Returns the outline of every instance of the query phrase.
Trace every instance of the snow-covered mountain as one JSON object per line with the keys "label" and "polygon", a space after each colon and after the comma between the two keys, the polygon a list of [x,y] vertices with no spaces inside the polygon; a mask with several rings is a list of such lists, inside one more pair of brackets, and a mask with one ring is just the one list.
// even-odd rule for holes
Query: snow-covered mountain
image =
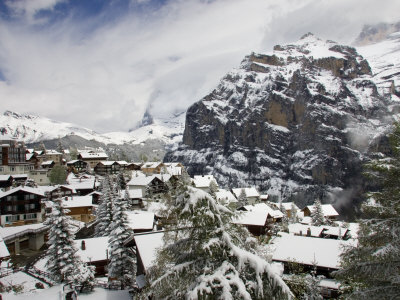
{"label": "snow-covered mountain", "polygon": [[116,145],[126,144],[137,145],[153,139],[158,140],[171,147],[181,141],[184,128],[185,113],[181,113],[173,116],[170,118],[154,120],[152,124],[141,127],[129,132],[114,132],[101,134],[89,129],[69,123],[55,121],[47,118],[25,114],[20,114],[15,112],[7,111],[0,115],[0,135],[8,135],[24,141],[27,143],[33,143],[61,138],[67,136],[78,136],[87,140],[93,140],[105,144],[118,144]]}
{"label": "snow-covered mountain", "polygon": [[188,109],[183,143],[178,150],[167,154],[166,160],[182,162],[192,174],[212,173],[222,185],[236,186],[257,185],[261,190],[302,204],[311,203],[318,197],[326,201],[346,202],[362,190],[362,163],[375,153],[386,151],[384,133],[388,131],[393,120],[391,111],[397,104],[396,99],[379,92],[376,79],[367,60],[358,53],[355,48],[320,39],[309,33],[293,44],[275,46],[272,52],[253,54],[246,57],[238,68],[228,73],[220,82],[216,89]]}

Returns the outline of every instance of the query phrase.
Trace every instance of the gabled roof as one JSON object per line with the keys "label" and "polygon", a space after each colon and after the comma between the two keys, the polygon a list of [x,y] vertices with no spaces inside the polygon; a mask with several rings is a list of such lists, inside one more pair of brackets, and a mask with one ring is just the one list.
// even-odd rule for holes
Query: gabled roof
{"label": "gabled roof", "polygon": [[195,175],[193,179],[193,182],[196,188],[208,188],[211,182],[214,181],[217,185],[218,187],[218,184],[213,175]]}
{"label": "gabled roof", "polygon": [[148,162],[144,163],[141,167],[142,168],[152,168],[150,169],[156,168],[161,165],[163,165],[163,163],[161,162]]}
{"label": "gabled roof", "polygon": [[11,179],[13,177],[10,175],[0,175],[0,181],[7,181]]}
{"label": "gabled roof", "polygon": [[108,157],[108,155],[106,153],[102,152],[97,153],[87,152],[82,152],[77,155],[79,156],[83,159],[107,159]]}
{"label": "gabled roof", "polygon": [[283,202],[281,203],[282,205],[285,209],[286,210],[291,210],[292,208],[292,204],[294,204],[295,209],[298,210],[299,210],[298,206],[292,202]]}
{"label": "gabled roof", "polygon": [[28,193],[35,194],[40,196],[45,197],[44,193],[40,190],[36,188],[26,187],[19,186],[1,194],[0,195],[1,199],[2,198],[15,193],[19,191],[22,191]]}
{"label": "gabled roof", "polygon": [[26,161],[30,161],[28,160],[32,159],[32,157],[35,157],[35,154],[33,153],[27,153],[25,154],[26,158]]}
{"label": "gabled roof", "polygon": [[154,265],[157,255],[157,250],[164,245],[163,237],[165,232],[148,232],[150,233],[134,234],[134,240],[137,247],[138,254],[139,254],[144,267],[145,271],[149,269],[150,267]]}
{"label": "gabled roof", "polygon": [[26,174],[12,174],[11,177],[13,177],[15,179],[21,179],[28,178],[28,175]]}
{"label": "gabled roof", "polygon": [[268,214],[264,212],[254,211],[244,211],[239,213],[237,218],[233,220],[234,225],[235,224],[248,225],[255,226],[265,226],[266,222],[267,222]]}
{"label": "gabled roof", "polygon": [[152,230],[154,226],[154,218],[155,216],[153,212],[143,211],[133,210],[135,211],[127,211],[127,212],[129,227],[134,230]]}
{"label": "gabled roof", "polygon": [[308,229],[310,229],[312,238],[313,237],[320,237],[323,231],[324,231],[324,227],[320,226],[316,226],[306,225],[298,223],[294,223],[296,224],[289,224],[289,233],[292,233],[298,235],[306,236],[308,231]]}
{"label": "gabled roof", "polygon": [[2,258],[10,256],[9,250],[8,249],[5,244],[4,240],[0,237],[0,258]]}
{"label": "gabled roof", "polygon": [[78,159],[76,160],[72,160],[67,162],[67,165],[71,165],[76,163],[79,162],[83,162],[85,164],[87,163],[83,161]]}
{"label": "gabled roof", "polygon": [[46,155],[61,155],[63,154],[55,150],[51,149],[50,150],[46,150]]}
{"label": "gabled roof", "polygon": [[153,175],[151,176],[144,176],[132,177],[132,179],[126,184],[129,186],[146,186],[150,184],[153,180],[159,180],[160,182],[160,179],[159,179]]}
{"label": "gabled roof", "polygon": [[51,165],[56,163],[52,160],[46,160],[48,161],[43,161],[41,165],[44,166],[46,166]]}
{"label": "gabled roof", "polygon": [[231,203],[232,202],[237,202],[237,200],[232,193],[228,190],[223,189],[219,189],[217,193],[216,191],[216,198],[221,202]]}
{"label": "gabled roof", "polygon": [[264,203],[259,203],[252,205],[248,205],[244,206],[244,208],[246,211],[250,211],[264,213],[274,218],[281,218],[283,217],[283,213],[279,210],[275,210],[271,208],[271,207]]}
{"label": "gabled roof", "polygon": [[[339,216],[339,214],[331,204],[323,204],[321,205],[323,213],[325,217],[334,216]],[[315,208],[315,205],[310,205],[306,207],[308,208],[310,212],[313,212]]]}
{"label": "gabled roof", "polygon": [[340,254],[342,253],[344,245],[350,245],[352,244],[346,241],[299,236],[284,233],[280,233],[281,237],[277,237],[273,241],[275,248],[272,259],[276,261],[289,261],[309,265],[313,265],[314,261],[318,267],[322,267],[334,269],[340,269]]}
{"label": "gabled roof", "polygon": [[[105,237],[99,237],[83,239],[74,240],[75,247],[78,249],[77,254],[83,261],[87,263],[90,262],[103,261],[107,259],[107,250],[109,250],[109,243],[108,241],[109,237],[107,236]],[[85,250],[82,250],[82,241],[86,242],[85,243]]]}
{"label": "gabled roof", "polygon": [[252,187],[248,188],[236,188],[232,189],[232,191],[236,198],[238,198],[240,196],[242,189],[244,189],[247,198],[248,197],[259,197],[260,195],[258,191],[257,191],[255,187]]}

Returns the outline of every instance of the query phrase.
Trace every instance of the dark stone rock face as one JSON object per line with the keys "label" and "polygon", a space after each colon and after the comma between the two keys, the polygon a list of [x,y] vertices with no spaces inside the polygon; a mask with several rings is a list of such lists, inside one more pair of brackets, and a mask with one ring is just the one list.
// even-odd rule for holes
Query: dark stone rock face
{"label": "dark stone rock face", "polygon": [[266,193],[289,200],[294,200],[301,205],[311,203],[317,197],[326,202],[341,204],[356,199],[363,189],[364,183],[361,175],[362,163],[370,157],[371,153],[384,152],[387,148],[381,137],[387,131],[389,122],[381,121],[389,114],[386,110],[387,100],[379,94],[371,78],[371,70],[366,60],[358,54],[354,48],[339,45],[330,41],[322,41],[311,35],[307,35],[294,45],[274,46],[274,54],[252,54],[246,57],[239,68],[227,74],[214,91],[190,107],[187,112],[183,142],[178,150],[167,154],[166,161],[180,161],[187,166],[190,174],[214,174],[221,185],[232,187],[255,185]]}

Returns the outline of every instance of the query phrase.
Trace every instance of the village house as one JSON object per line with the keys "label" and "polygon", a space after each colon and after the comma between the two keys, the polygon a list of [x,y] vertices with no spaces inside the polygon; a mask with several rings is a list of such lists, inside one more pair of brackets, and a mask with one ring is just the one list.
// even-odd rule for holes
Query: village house
{"label": "village house", "polygon": [[184,168],[182,164],[180,163],[174,162],[170,162],[168,163],[164,163],[164,169],[168,174],[177,176],[182,175],[183,170]]}
{"label": "village house", "polygon": [[141,170],[141,165],[143,164],[139,163],[129,162],[126,168],[126,169],[130,171],[137,171]]}
{"label": "village house", "polygon": [[9,190],[11,187],[13,183],[13,179],[11,175],[0,175],[0,189],[5,190]]}
{"label": "village house", "polygon": [[52,160],[45,160],[47,161],[43,161],[40,165],[41,168],[46,169],[51,169],[56,165],[54,161]]}
{"label": "village house", "polygon": [[[323,204],[321,205],[324,217],[331,220],[336,220],[339,215],[339,214],[334,207],[330,204]],[[311,216],[312,212],[314,211],[315,207],[314,205],[309,205],[302,209],[302,213],[303,212],[305,217],[307,217]]]}
{"label": "village house", "polygon": [[237,199],[239,199],[240,195],[242,192],[242,190],[244,190],[246,197],[247,200],[249,204],[254,204],[259,202],[260,200],[260,195],[256,188],[255,187],[251,187],[249,188],[236,188],[232,189],[232,192]]}
{"label": "village house", "polygon": [[216,180],[213,175],[195,175],[192,180],[193,184],[196,188],[200,189],[206,192],[210,192],[210,189],[209,189],[211,182],[214,182],[218,188],[218,184]]}
{"label": "village house", "polygon": [[132,211],[127,211],[128,222],[128,226],[135,232],[133,233],[139,233],[153,231],[153,230],[155,226],[155,214],[152,212],[136,210]]}
{"label": "village house", "polygon": [[66,214],[76,220],[83,222],[88,223],[92,221],[97,217],[93,214],[94,210],[94,206],[92,200],[93,200],[92,196],[72,196],[70,197],[64,197],[62,203],[62,207],[69,210]]}
{"label": "village house", "polygon": [[38,157],[37,153],[33,152],[30,152],[25,154],[26,158],[26,162],[32,164],[34,167],[34,169],[38,169],[40,166],[41,161],[40,160]]}
{"label": "village house", "polygon": [[132,177],[132,178],[127,184],[128,188],[131,190],[141,189],[142,191],[142,196],[146,195],[147,190],[148,191],[154,195],[156,194],[163,193],[167,190],[167,187],[165,183],[160,179],[153,175],[154,176],[142,176]]}
{"label": "village house", "polygon": [[48,169],[36,169],[29,171],[29,178],[33,179],[37,185],[49,185],[50,183],[49,174],[50,170]]}
{"label": "village house", "polygon": [[108,160],[108,156],[107,154],[103,152],[87,151],[80,151],[82,152],[78,153],[78,159],[88,163],[91,169],[92,168],[93,169],[99,162]]}
{"label": "village house", "polygon": [[79,173],[87,170],[88,163],[82,160],[71,160],[66,163],[68,172]]}
{"label": "village house", "polygon": [[145,162],[141,167],[141,171],[146,174],[149,175],[156,174],[160,174],[164,168],[165,167],[163,163],[161,162]]}
{"label": "village house", "polygon": [[91,266],[95,266],[95,276],[105,276],[107,272],[107,267],[109,260],[109,254],[110,250],[109,247],[108,236],[104,237],[99,237],[82,239],[74,240],[74,244],[77,250],[76,255],[81,258],[81,260]]}
{"label": "village house", "polygon": [[45,161],[52,161],[56,164],[54,165],[63,165],[63,153],[61,153],[55,150],[49,149],[51,150],[46,150],[42,156],[42,160]]}
{"label": "village house", "polygon": [[0,194],[0,207],[1,213],[0,226],[8,226],[23,225],[42,222],[44,211],[42,207],[42,201],[45,197],[45,195],[37,189],[26,187],[21,187],[21,186]]}
{"label": "village house", "polygon": [[106,175],[110,175],[117,174],[121,172],[124,172],[128,167],[128,163],[125,161],[100,161],[94,168],[94,172],[99,175],[103,176]]}
{"label": "village house", "polygon": [[[129,204],[135,207],[136,208],[143,208],[143,196],[142,189],[128,189]],[[125,196],[125,190],[120,190],[119,193],[120,198],[123,199]]]}
{"label": "village house", "polygon": [[236,208],[238,202],[235,196],[228,190],[223,189],[219,189],[216,193],[216,196],[217,200],[220,204],[228,206],[232,206],[232,208]]}

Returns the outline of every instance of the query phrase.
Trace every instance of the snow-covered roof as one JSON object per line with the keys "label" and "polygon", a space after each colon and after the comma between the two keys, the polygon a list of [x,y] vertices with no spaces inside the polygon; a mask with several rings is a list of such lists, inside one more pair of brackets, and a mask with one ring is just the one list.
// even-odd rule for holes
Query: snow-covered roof
{"label": "snow-covered roof", "polygon": [[172,176],[173,175],[167,174],[154,174],[154,178],[155,177],[159,179],[164,182],[168,182]]}
{"label": "snow-covered roof", "polygon": [[242,189],[244,189],[245,193],[247,198],[252,197],[259,197],[260,195],[254,186],[249,188],[236,188],[232,189],[232,191],[236,198],[238,198],[240,196]]}
{"label": "snow-covered roof", "polygon": [[124,166],[128,165],[128,162],[124,161],[115,161],[120,165]]}
{"label": "snow-covered roof", "polygon": [[306,216],[302,218],[300,222],[301,224],[310,225],[312,224],[312,218],[308,216]]}
{"label": "snow-covered roof", "polygon": [[293,203],[295,202],[282,202],[281,204],[287,211],[292,209],[292,205],[294,205],[294,208],[297,210],[299,210],[298,206],[295,204]]}
{"label": "snow-covered roof", "polygon": [[200,188],[208,188],[211,182],[214,181],[217,185],[218,187],[218,184],[216,180],[213,175],[195,175],[193,179],[193,184],[194,182],[195,187]]}
{"label": "snow-covered roof", "polygon": [[28,178],[28,175],[26,174],[12,174],[11,176],[15,179],[23,179]]}
{"label": "snow-covered roof", "polygon": [[344,238],[344,237],[349,230],[349,229],[343,227],[335,226],[337,227],[331,226],[323,226],[324,230],[324,234],[328,235],[335,236],[339,237]]}
{"label": "snow-covered roof", "polygon": [[119,164],[115,161],[100,161],[97,165],[101,164],[105,166],[112,166],[110,165]]}
{"label": "snow-covered roof", "polygon": [[4,240],[0,237],[0,258],[2,258],[10,256],[9,250],[8,249],[5,244]]}
{"label": "snow-covered roof", "polygon": [[38,224],[33,224],[17,226],[4,227],[0,227],[0,236],[5,240],[12,238],[15,236],[19,236],[44,230],[47,230],[48,226],[43,224],[44,223],[36,223]]}
{"label": "snow-covered roof", "polygon": [[239,213],[237,218],[233,220],[233,223],[237,224],[246,225],[261,226],[265,226],[265,225],[267,221],[268,214],[264,212],[256,211],[244,211]]}
{"label": "snow-covered roof", "polygon": [[10,179],[11,175],[0,175],[0,181],[8,181]]}
{"label": "snow-covered roof", "polygon": [[271,207],[264,203],[259,203],[252,205],[248,205],[244,206],[244,209],[247,211],[251,211],[263,213],[268,214],[272,217],[275,218],[281,218],[283,217],[283,213],[279,210],[275,210],[271,208]]}
{"label": "snow-covered roof", "polygon": [[140,256],[145,270],[153,266],[157,256],[157,250],[164,245],[163,238],[165,232],[150,232],[152,233],[135,234],[134,237],[135,243],[137,247],[137,250]]}
{"label": "snow-covered roof", "polygon": [[27,153],[25,154],[26,158],[26,161],[30,160],[34,155],[33,153]]}
{"label": "snow-covered roof", "polygon": [[46,150],[46,155],[61,155],[63,154],[55,150],[51,149],[50,150]]}
{"label": "snow-covered roof", "polygon": [[62,205],[64,208],[83,207],[89,207],[93,206],[92,201],[92,196],[73,196],[71,197],[63,197]]}
{"label": "snow-covered roof", "polygon": [[311,231],[311,236],[314,237],[320,237],[324,229],[324,227],[320,226],[311,226],[298,223],[294,223],[296,224],[289,224],[289,233],[290,233],[298,235],[306,236],[309,228]]}
{"label": "snow-covered roof", "polygon": [[142,168],[149,168],[154,169],[163,164],[162,162],[148,162],[144,163],[141,167]]}
{"label": "snow-covered roof", "polygon": [[107,159],[108,157],[108,155],[106,153],[102,152],[97,153],[87,152],[81,152],[79,154],[82,159]]}
{"label": "snow-covered roof", "polygon": [[153,212],[143,211],[133,210],[135,211],[127,211],[127,212],[129,227],[134,230],[152,230],[154,226],[154,218],[155,216]]}
{"label": "snow-covered roof", "polygon": [[48,161],[44,161],[40,164],[43,166],[45,166],[50,165],[56,163],[52,160],[46,160]]}
{"label": "snow-covered roof", "polygon": [[74,182],[67,185],[61,185],[64,187],[74,190],[89,189],[93,189],[95,186],[95,181],[94,179],[92,180],[84,180],[81,182]]}
{"label": "snow-covered roof", "polygon": [[153,175],[151,176],[142,176],[132,177],[132,179],[126,184],[129,186],[146,186],[150,184],[156,177]]}
{"label": "snow-covered roof", "polygon": [[152,201],[146,201],[147,209],[147,211],[152,212],[156,215],[154,216],[161,216],[161,211],[167,209],[167,207],[164,203],[160,202]]}
{"label": "snow-covered roof", "polygon": [[4,197],[12,194],[16,192],[21,191],[45,197],[44,192],[36,188],[34,188],[23,186],[25,187],[20,186],[15,188],[14,188],[1,194],[0,197]]}
{"label": "snow-covered roof", "polygon": [[[85,263],[86,262],[102,261],[107,259],[107,251],[109,243],[108,242],[109,237],[108,236],[104,237],[100,237],[74,240],[75,247],[78,249],[77,253]],[[82,250],[82,241],[86,242],[85,243],[85,250]]]}
{"label": "snow-covered roof", "polygon": [[[323,204],[321,205],[324,216],[327,217],[333,216],[337,216],[339,215],[337,211],[335,209],[331,204]],[[310,205],[306,207],[312,212],[314,211],[315,207],[314,205]]]}
{"label": "snow-covered roof", "polygon": [[313,263],[320,267],[335,269],[339,269],[340,265],[340,254],[342,253],[344,245],[349,245],[350,243],[346,241],[331,239],[314,238],[312,237],[297,236],[285,233],[280,233],[282,237],[277,237],[272,241],[275,247],[272,259],[276,261],[286,261],[295,262],[308,265],[313,265]]}
{"label": "snow-covered roof", "polygon": [[237,202],[237,200],[232,193],[228,190],[223,189],[219,189],[217,193],[216,191],[216,197],[218,201],[226,203]]}

